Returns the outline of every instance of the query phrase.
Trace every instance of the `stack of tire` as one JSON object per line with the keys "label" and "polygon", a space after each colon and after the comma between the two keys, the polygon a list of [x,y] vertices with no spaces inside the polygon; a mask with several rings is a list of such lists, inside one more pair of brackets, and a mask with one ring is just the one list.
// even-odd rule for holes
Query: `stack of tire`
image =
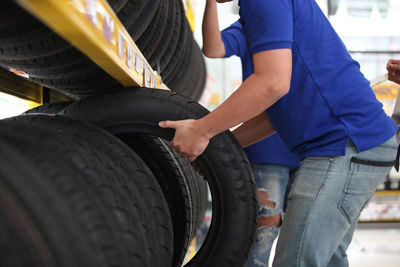
{"label": "stack of tire", "polygon": [[[28,74],[30,80],[63,93],[75,99],[79,99],[115,90],[120,84],[79,51],[17,5],[11,0],[5,0],[0,2],[0,65],[10,67],[23,71]],[[109,0],[109,3],[129,33],[152,67],[160,73],[164,83],[172,90],[190,97],[195,100],[199,99],[205,86],[206,74],[205,62],[200,49],[194,39],[186,18],[182,0]]]}
{"label": "stack of tire", "polygon": [[249,164],[240,146],[229,131],[220,134],[213,138],[205,151],[194,163],[201,170],[202,176],[197,173],[189,162],[169,148],[168,142],[173,136],[173,130],[160,128],[156,125],[160,120],[171,119],[200,118],[209,112],[192,100],[169,91],[146,88],[120,88],[120,90],[70,103],[49,104],[29,111],[23,115],[0,121],[0,266],[8,267],[65,266],[104,266],[181,267],[190,241],[194,236],[204,215],[206,192],[206,179],[212,198],[212,220],[206,239],[197,253],[185,266],[243,266],[248,256],[256,231],[257,205],[254,182]]}

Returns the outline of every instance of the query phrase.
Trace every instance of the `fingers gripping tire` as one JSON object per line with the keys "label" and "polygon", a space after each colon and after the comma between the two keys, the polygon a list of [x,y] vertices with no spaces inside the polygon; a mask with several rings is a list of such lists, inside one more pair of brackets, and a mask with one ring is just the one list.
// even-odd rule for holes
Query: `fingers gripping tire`
{"label": "fingers gripping tire", "polygon": [[[252,177],[251,168],[243,151],[230,132],[226,131],[214,137],[205,151],[196,161],[204,173],[210,188],[212,199],[212,220],[206,240],[195,256],[186,266],[230,266],[243,266],[246,260],[256,233],[257,221],[257,204],[254,181]],[[192,100],[169,91],[143,88],[128,88],[123,91],[106,94],[81,100],[65,108],[62,113],[63,115],[88,122],[108,130],[117,136],[130,133],[143,133],[158,136],[168,140],[172,139],[174,132],[170,129],[163,129],[158,126],[158,122],[164,120],[178,120],[192,118],[197,119],[206,115],[208,111]]]}

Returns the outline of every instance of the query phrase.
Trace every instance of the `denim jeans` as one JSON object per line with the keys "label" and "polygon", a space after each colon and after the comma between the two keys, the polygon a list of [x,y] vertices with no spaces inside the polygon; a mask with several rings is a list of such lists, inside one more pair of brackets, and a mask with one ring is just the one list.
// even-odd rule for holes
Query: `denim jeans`
{"label": "denim jeans", "polygon": [[326,266],[339,267],[348,266],[346,251],[350,243],[361,211],[372,196],[377,187],[382,181],[391,168],[390,163],[395,160],[397,144],[395,136],[386,142],[372,149],[358,153],[351,141],[347,147],[345,156],[331,157],[308,157],[303,160],[295,176],[295,180],[287,200],[288,204],[277,245],[273,266],[284,267],[305,266],[303,267]]}
{"label": "denim jeans", "polygon": [[[270,217],[278,214],[283,215],[284,204],[287,185],[291,183],[294,178],[295,168],[282,165],[257,163],[253,163],[252,166],[258,193],[263,192],[268,194],[268,202],[272,205],[263,205],[259,204],[258,217]],[[258,226],[256,239],[246,267],[253,267],[258,266],[267,267],[272,246],[274,241],[278,235],[280,227],[278,226]]]}

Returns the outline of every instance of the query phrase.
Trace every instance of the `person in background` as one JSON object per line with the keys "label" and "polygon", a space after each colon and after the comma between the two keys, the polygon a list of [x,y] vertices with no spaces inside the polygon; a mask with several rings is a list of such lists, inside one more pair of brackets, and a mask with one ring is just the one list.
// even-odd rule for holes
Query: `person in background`
{"label": "person in background", "polygon": [[[291,152],[299,154],[301,161],[294,183],[288,195],[287,206],[278,239],[273,265],[281,267],[304,266],[348,266],[346,251],[351,241],[360,213],[394,163],[397,144],[395,136],[397,126],[385,112],[371,89],[369,82],[361,72],[359,64],[352,59],[344,45],[315,0],[239,0],[239,15],[249,51],[252,57],[254,71],[230,97],[214,110],[202,118],[177,121],[159,121],[159,127],[175,129],[175,134],[170,146],[192,162],[204,151],[212,137],[241,123],[233,132],[242,146],[248,146],[277,131]],[[231,0],[216,0],[222,3]]]}
{"label": "person in background", "polygon": [[[396,60],[390,59],[392,60],[389,60],[386,67],[388,72],[388,80],[389,80],[396,83],[400,85],[400,60]],[[400,92],[397,98],[392,116],[393,119],[397,125],[398,126],[400,126]],[[399,135],[399,131],[397,134],[398,142],[400,143]]]}
{"label": "person in background", "polygon": [[[400,85],[400,60],[394,60],[392,59],[388,61],[386,68],[388,72],[388,80],[389,80],[396,83]],[[396,100],[392,116],[392,118],[398,127],[400,127],[400,93],[399,93]],[[399,170],[400,161],[399,163],[400,150],[400,146],[399,146],[395,162],[395,168],[398,172]],[[398,144],[400,144],[400,131],[398,128],[397,133],[397,140]]]}
{"label": "person in background", "polygon": [[[284,210],[286,190],[287,186],[293,182],[295,170],[299,165],[299,160],[297,155],[289,151],[286,145],[282,140],[277,133],[273,135],[245,148],[245,151],[251,164],[256,184],[259,204],[258,213],[258,226],[256,238],[251,254],[246,266],[251,267],[256,266],[267,267],[274,240],[278,236]],[[247,79],[253,72],[253,65],[252,58],[247,46],[241,23],[237,21],[220,33],[218,21],[217,4],[215,0],[207,0],[203,20],[203,52],[207,57],[214,58],[219,58],[228,57],[235,55],[240,57],[242,65],[242,76],[243,80]]]}

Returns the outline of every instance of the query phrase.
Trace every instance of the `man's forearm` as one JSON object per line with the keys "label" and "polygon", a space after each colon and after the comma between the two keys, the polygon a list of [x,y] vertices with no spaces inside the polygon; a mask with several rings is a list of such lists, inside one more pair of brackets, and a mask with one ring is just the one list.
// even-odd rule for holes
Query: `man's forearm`
{"label": "man's forearm", "polygon": [[290,87],[292,63],[292,55],[290,49],[276,49],[257,53],[253,56],[254,68],[254,73],[243,82],[242,86],[238,89],[220,106],[202,118],[197,120],[191,119],[176,121],[160,121],[159,126],[163,128],[175,128],[175,133],[174,137],[170,146],[192,161],[205,150],[211,138],[220,133],[241,123],[249,120],[255,117],[268,108],[289,92]]}
{"label": "man's forearm", "polygon": [[271,135],[276,132],[273,126],[265,112],[262,112],[261,114],[246,122],[232,132],[242,147],[246,147],[251,145]]}
{"label": "man's forearm", "polygon": [[241,87],[234,92],[227,100],[211,113],[199,120],[198,122],[210,138],[225,130],[233,127],[243,122],[245,122],[255,117],[268,108],[281,98],[282,94],[277,92],[274,87],[276,85],[272,83],[268,85],[259,80],[258,77],[253,74],[243,83]]}
{"label": "man's forearm", "polygon": [[227,100],[212,112],[197,121],[199,128],[203,130],[204,134],[210,138],[223,131],[255,117],[268,108],[289,92],[291,77],[291,67],[292,55],[290,49],[279,49],[256,53],[253,57],[254,67],[254,73],[247,79],[243,83]]}
{"label": "man's forearm", "polygon": [[203,49],[202,47],[203,52],[207,57],[218,58],[225,56],[225,48],[221,38],[221,35],[219,27],[218,18],[217,5],[215,0],[207,0],[203,18],[202,30],[203,38]]}

